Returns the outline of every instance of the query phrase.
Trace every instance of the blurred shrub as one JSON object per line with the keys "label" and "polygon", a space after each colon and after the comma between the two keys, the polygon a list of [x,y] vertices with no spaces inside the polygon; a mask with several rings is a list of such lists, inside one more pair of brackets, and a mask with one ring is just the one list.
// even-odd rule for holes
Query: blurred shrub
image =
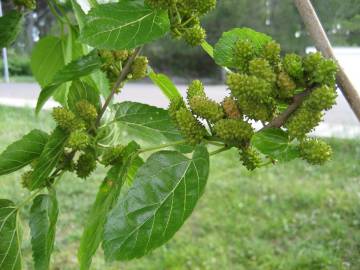
{"label": "blurred shrub", "polygon": [[[29,56],[25,55],[19,55],[11,53],[9,53],[8,57],[9,71],[11,76],[15,75],[20,76],[29,76],[31,75],[30,60]],[[2,58],[0,61],[0,70],[2,74],[4,69]]]}

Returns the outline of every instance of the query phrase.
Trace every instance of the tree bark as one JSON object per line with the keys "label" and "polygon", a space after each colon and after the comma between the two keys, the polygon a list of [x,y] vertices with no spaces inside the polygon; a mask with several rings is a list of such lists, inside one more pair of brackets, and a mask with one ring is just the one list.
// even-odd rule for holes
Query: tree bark
{"label": "tree bark", "polygon": [[[311,37],[315,44],[315,46],[325,57],[330,58],[336,60],[331,44],[313,7],[310,0],[294,0],[295,6],[296,6],[305,25]],[[337,83],[339,87],[350,106],[354,113],[360,122],[360,98],[359,94],[352,83],[342,67],[339,64],[339,71],[337,75]]]}

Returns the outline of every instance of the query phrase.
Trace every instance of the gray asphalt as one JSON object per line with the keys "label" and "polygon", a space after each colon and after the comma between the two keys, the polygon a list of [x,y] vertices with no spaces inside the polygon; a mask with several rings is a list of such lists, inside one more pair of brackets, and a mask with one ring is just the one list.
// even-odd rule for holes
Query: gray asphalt
{"label": "gray asphalt", "polygon": [[[317,133],[327,136],[328,135],[343,136],[347,137],[360,136],[360,125],[341,93],[339,92],[337,104],[333,109],[326,113],[324,124],[317,129]],[[141,83],[130,83],[126,85],[121,94],[116,96],[116,101],[125,101],[123,100],[135,101],[149,104],[160,107],[166,107],[168,104],[168,100],[157,87],[151,84]],[[0,83],[0,103],[13,106],[17,104],[16,100],[23,100],[35,102],[40,92],[40,87],[34,83]],[[227,94],[226,86],[222,85],[208,85],[206,88],[207,94],[212,98],[219,101]],[[178,88],[183,95],[185,95],[186,89],[186,85],[178,85]]]}

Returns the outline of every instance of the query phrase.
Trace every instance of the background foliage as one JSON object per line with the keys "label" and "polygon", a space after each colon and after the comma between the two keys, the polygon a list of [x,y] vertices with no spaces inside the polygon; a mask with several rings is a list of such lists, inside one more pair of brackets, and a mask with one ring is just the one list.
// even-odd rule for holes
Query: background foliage
{"label": "background foliage", "polygon": [[[251,27],[258,31],[269,34],[282,45],[285,52],[290,52],[304,53],[306,47],[312,45],[301,22],[296,10],[291,0],[223,0],[218,2],[218,8],[204,18],[203,22],[208,34],[208,40],[212,45],[217,40],[222,32],[237,26]],[[181,77],[211,77],[216,81],[222,77],[219,69],[208,56],[204,54],[200,48],[191,48],[184,43],[175,41],[167,37],[145,47],[145,54],[149,56],[153,66],[162,72]],[[332,43],[336,46],[355,46],[360,45],[360,2],[356,0],[314,0],[313,3],[318,12]],[[26,60],[34,44],[34,39],[53,33],[57,33],[61,30],[55,25],[55,20],[48,9],[45,0],[40,0],[35,13],[28,14],[26,18],[26,28],[14,46],[15,53],[10,55],[10,72],[14,75],[29,75],[30,71],[28,67],[29,62]],[[5,1],[5,10],[10,8],[10,1]],[[67,1],[64,8],[71,12]]]}

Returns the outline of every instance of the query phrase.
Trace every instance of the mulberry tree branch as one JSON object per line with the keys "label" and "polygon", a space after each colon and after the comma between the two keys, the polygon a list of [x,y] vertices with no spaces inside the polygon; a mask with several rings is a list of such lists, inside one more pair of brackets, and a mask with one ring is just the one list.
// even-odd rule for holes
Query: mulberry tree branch
{"label": "mulberry tree branch", "polygon": [[299,94],[298,94],[293,97],[293,101],[283,113],[276,117],[268,124],[260,130],[264,130],[270,128],[279,128],[283,126],[294,112],[300,107],[304,100],[313,90],[313,88],[311,88],[307,90]]}
{"label": "mulberry tree branch", "polygon": [[[294,3],[297,8],[302,19],[311,37],[314,42],[317,49],[322,52],[325,57],[334,59],[336,60],[331,44],[313,7],[310,0],[294,0]],[[343,68],[339,65],[339,71],[337,75],[337,83],[339,87],[350,106],[354,113],[360,122],[360,97],[354,86],[345,72]]]}
{"label": "mulberry tree branch", "polygon": [[125,81],[127,77],[131,71],[131,66],[135,59],[140,53],[142,49],[142,47],[138,47],[135,51],[133,55],[129,58],[126,64],[123,68],[119,76],[112,89],[110,94],[105,101],[99,114],[96,122],[96,126],[98,126],[102,117],[110,103],[115,94],[123,81]]}

